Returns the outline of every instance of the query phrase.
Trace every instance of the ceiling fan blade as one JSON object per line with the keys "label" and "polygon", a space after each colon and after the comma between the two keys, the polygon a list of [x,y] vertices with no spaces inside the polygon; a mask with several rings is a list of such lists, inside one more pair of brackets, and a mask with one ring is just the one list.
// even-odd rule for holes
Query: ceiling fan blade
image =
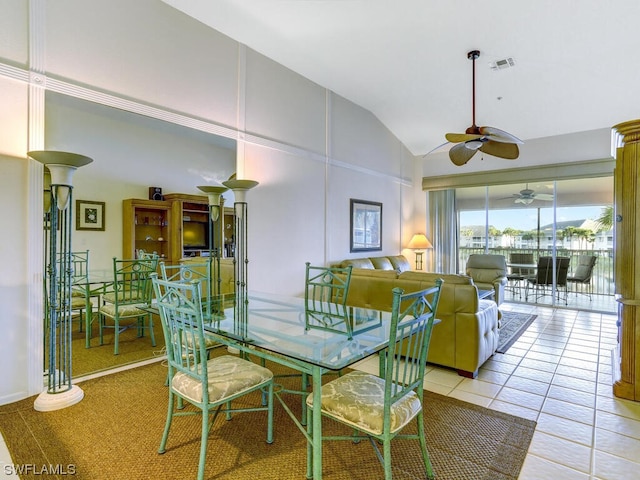
{"label": "ceiling fan blade", "polygon": [[490,140],[502,143],[524,144],[524,142],[518,138],[511,134],[502,130],[492,127],[484,126],[478,128],[481,134],[488,136]]}
{"label": "ceiling fan blade", "polygon": [[554,195],[550,194],[536,194],[534,195],[537,200],[543,200],[550,201],[554,199]]}
{"label": "ceiling fan blade", "polygon": [[465,142],[471,140],[482,138],[483,135],[476,134],[448,133],[444,137],[449,141],[447,142],[456,143]]}
{"label": "ceiling fan blade", "polygon": [[516,144],[496,142],[492,140],[488,140],[478,149],[487,154],[501,158],[508,159],[517,159],[519,155],[519,150]]}
{"label": "ceiling fan blade", "polygon": [[435,152],[443,147],[444,147],[450,143],[452,142],[446,142],[432,149],[421,157],[424,158],[425,158],[432,153]]}
{"label": "ceiling fan blade", "polygon": [[451,160],[456,166],[461,166],[467,163],[473,156],[478,150],[467,148],[464,143],[459,143],[450,149],[449,154]]}

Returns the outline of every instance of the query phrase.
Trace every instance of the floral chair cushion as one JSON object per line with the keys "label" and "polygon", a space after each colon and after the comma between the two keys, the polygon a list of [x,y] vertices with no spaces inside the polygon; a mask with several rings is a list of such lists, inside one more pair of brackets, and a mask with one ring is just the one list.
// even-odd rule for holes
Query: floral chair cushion
{"label": "floral chair cushion", "polygon": [[[322,412],[356,428],[379,436],[383,429],[384,380],[376,376],[363,372],[357,371],[349,373],[330,382],[322,387]],[[421,403],[416,393],[412,391],[392,405],[390,413],[391,432],[396,432],[402,428],[421,411]],[[313,393],[307,397],[307,405],[313,408]]]}
{"label": "floral chair cushion", "polygon": [[[241,358],[229,355],[224,355],[207,361],[209,402],[213,403],[230,396],[238,394],[273,378],[272,372],[268,369]],[[187,399],[197,403],[202,402],[203,398],[202,384],[200,380],[184,373],[180,372],[175,374],[171,382],[173,389]]]}

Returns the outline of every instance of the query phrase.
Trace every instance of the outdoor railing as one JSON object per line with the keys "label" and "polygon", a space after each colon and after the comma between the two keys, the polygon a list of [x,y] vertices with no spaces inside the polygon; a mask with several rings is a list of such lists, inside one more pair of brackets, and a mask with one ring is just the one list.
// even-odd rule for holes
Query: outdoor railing
{"label": "outdoor railing", "polygon": [[[557,249],[555,255],[569,257],[571,260],[569,271],[569,276],[571,276],[577,265],[577,257],[580,255],[595,255],[597,259],[592,275],[591,281],[594,295],[614,295],[614,264],[613,253],[611,250],[571,249]],[[552,256],[552,249],[539,249],[532,248],[528,249],[510,248],[492,248],[485,252],[484,248],[474,248],[462,247],[459,249],[460,273],[464,273],[466,269],[467,258],[472,254],[484,254],[484,253],[505,255],[508,264],[511,253],[533,253],[535,264],[540,256]]]}

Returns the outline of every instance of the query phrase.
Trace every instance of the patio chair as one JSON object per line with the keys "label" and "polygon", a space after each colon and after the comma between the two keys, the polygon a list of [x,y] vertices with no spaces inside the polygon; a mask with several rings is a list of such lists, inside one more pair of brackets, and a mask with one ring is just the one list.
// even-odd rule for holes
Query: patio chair
{"label": "patio chair", "polygon": [[535,275],[535,269],[521,266],[534,264],[534,257],[533,253],[511,253],[509,259],[509,265],[510,271],[507,275],[507,285],[504,289],[510,291],[514,294],[518,294],[518,298],[522,298],[522,291],[525,280]]}
{"label": "patio chair", "polygon": [[[121,259],[113,258],[113,271],[114,277],[112,285],[102,295],[102,304],[99,309],[100,320],[99,329],[100,345],[104,344],[103,333],[104,329],[114,329],[114,355],[119,354],[119,335],[126,329],[135,327],[138,331],[138,337],[144,336],[144,331],[148,329],[152,346],[156,346],[153,328],[153,319],[151,313],[144,308],[151,304],[152,288],[150,275],[156,271],[157,265],[157,260],[135,259]],[[107,325],[107,319],[113,320],[113,325]]]}
{"label": "patio chair", "polygon": [[[589,300],[592,301],[593,287],[591,280],[593,271],[598,257],[591,255],[579,255],[577,259],[577,264],[576,269],[573,274],[567,277],[567,282],[574,285],[577,289],[574,290],[576,294],[581,293],[588,296]],[[577,287],[578,285],[582,285],[582,291],[578,292]]]}
{"label": "patio chair", "polygon": [[[233,412],[244,412],[267,411],[267,443],[273,443],[273,373],[268,369],[233,355],[224,355],[206,361],[205,333],[203,326],[201,290],[199,282],[171,282],[158,279],[157,274],[153,272],[152,281],[166,343],[169,374],[169,395],[166,421],[158,452],[164,454],[173,417],[201,414],[201,442],[197,478],[203,480],[209,431],[220,412],[225,413],[229,421]],[[263,391],[261,406],[232,408],[232,401],[255,391]],[[181,409],[182,401],[190,403],[199,410]]]}
{"label": "patio chair", "polygon": [[554,284],[554,270],[556,275],[555,282],[557,299],[561,301],[561,293],[564,292],[564,304],[568,304],[567,278],[570,262],[570,257],[556,257],[555,266],[555,271],[554,266],[553,257],[547,256],[543,256],[538,258],[536,276],[532,278],[528,278],[525,293],[525,301],[529,301],[529,291],[532,287],[535,291],[535,303],[541,297],[552,294],[551,290]]}
{"label": "patio chair", "polygon": [[[321,388],[321,405],[314,405],[313,394],[308,395],[306,402],[308,406],[307,419],[308,443],[307,478],[311,478],[312,466],[312,447],[310,439],[313,431],[312,414],[314,408],[321,408],[322,415],[354,429],[352,435],[339,435],[323,436],[323,440],[347,440],[356,442],[363,438],[368,438],[384,468],[385,480],[392,480],[391,455],[391,442],[394,438],[415,439],[419,442],[427,478],[435,478],[426,445],[423,412],[423,385],[426,362],[430,340],[440,293],[443,282],[438,280],[435,287],[403,295],[403,290],[394,287],[392,313],[388,348],[381,356],[381,377],[360,371],[354,371],[329,382]],[[415,418],[417,433],[400,433]],[[402,349],[402,338],[406,343],[406,349]],[[378,442],[382,444],[383,453],[379,451]]]}
{"label": "patio chair", "polygon": [[488,254],[471,254],[467,260],[466,269],[466,274],[472,278],[478,289],[494,291],[494,299],[498,306],[503,302],[504,296],[504,289],[507,283],[507,267],[504,255]]}

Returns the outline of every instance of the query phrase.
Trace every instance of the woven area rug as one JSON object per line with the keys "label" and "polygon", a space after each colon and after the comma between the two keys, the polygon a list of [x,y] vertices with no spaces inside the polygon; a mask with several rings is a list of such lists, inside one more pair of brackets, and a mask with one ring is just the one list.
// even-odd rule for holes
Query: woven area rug
{"label": "woven area rug", "polygon": [[528,327],[535,319],[537,315],[515,312],[502,312],[501,326],[499,332],[499,341],[497,351],[499,353],[505,353],[517,340]]}
{"label": "woven area rug", "polygon": [[[32,408],[35,397],[0,407],[0,427],[15,465],[61,465],[76,472],[73,478],[90,480],[181,479],[195,478],[200,444],[200,416],[194,416],[174,419],[166,453],[160,456],[157,451],[165,420],[167,400],[166,367],[160,362],[79,383],[86,397],[76,405],[53,412],[37,412]],[[429,450],[438,480],[484,479],[488,480],[517,479],[535,428],[535,422],[425,391],[425,421]],[[230,480],[245,479],[304,479],[306,463],[306,442],[280,405],[274,405],[274,444],[266,444],[266,416],[264,412],[236,414],[231,421],[218,418],[210,433],[205,478]],[[323,476],[326,480],[381,479],[384,472],[367,441],[356,444],[345,442],[325,442],[323,461]],[[397,440],[393,446],[394,479],[425,479],[417,442]],[[285,397],[293,411],[300,415],[300,397]],[[334,422],[326,421],[323,428],[329,433],[344,430]],[[23,475],[23,479],[59,478],[52,475]],[[268,367],[278,373],[283,373],[282,367],[269,363]],[[257,395],[247,397],[246,402],[258,402]]]}

